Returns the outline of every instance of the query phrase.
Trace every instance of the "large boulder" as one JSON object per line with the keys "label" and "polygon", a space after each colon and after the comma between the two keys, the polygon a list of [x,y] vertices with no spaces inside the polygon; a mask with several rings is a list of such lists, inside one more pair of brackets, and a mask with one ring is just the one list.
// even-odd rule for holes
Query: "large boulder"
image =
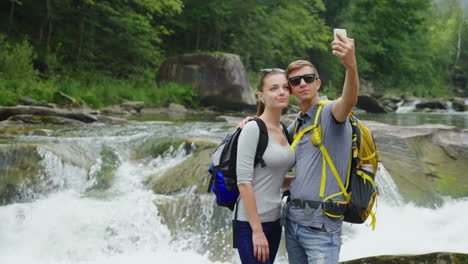
{"label": "large boulder", "polygon": [[216,106],[225,109],[239,110],[240,109],[250,108],[254,109],[256,104],[255,96],[244,67],[238,55],[225,53],[208,54],[186,55],[168,58],[161,66],[157,75],[157,79],[158,83],[169,82],[174,82],[191,86],[200,97],[202,104],[209,106]]}

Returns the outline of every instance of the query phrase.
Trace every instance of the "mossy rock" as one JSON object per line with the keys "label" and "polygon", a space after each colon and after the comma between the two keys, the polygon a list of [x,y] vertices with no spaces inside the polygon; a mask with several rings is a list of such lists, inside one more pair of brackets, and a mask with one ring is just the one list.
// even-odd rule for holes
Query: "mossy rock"
{"label": "mossy rock", "polygon": [[33,145],[10,145],[6,146],[0,146],[0,205],[8,204],[20,198],[22,190],[26,187],[33,186],[39,182],[37,176],[42,168],[39,164],[41,158],[37,151],[37,147]]}
{"label": "mossy rock", "polygon": [[102,163],[99,171],[95,174],[96,180],[96,184],[87,190],[99,190],[108,189],[111,185],[115,175],[115,170],[119,167],[121,163],[117,154],[108,147],[103,147],[100,154],[101,154]]}
{"label": "mossy rock", "polygon": [[174,149],[178,149],[180,145],[185,141],[181,140],[175,140],[167,138],[155,138],[147,140],[141,144],[135,149],[138,150],[134,152],[134,159],[143,159],[149,157],[155,158],[163,154],[168,151],[171,147]]}
{"label": "mossy rock", "polygon": [[176,166],[168,170],[161,176],[155,175],[150,178],[148,182],[154,182],[150,187],[157,193],[161,193],[165,194],[170,193],[174,193],[189,187],[196,186],[196,191],[201,193],[206,192],[209,176],[207,170],[211,161],[211,155],[220,142],[216,140],[196,138],[198,139],[186,139],[185,142],[188,146],[195,145],[195,150],[191,157]]}
{"label": "mossy rock", "polygon": [[468,169],[468,147],[467,143],[468,135],[465,131],[452,127],[440,125],[424,125],[411,127],[393,126],[371,121],[365,121],[372,131],[375,137],[381,161],[392,177],[405,200],[421,206],[433,206],[443,204],[442,196],[449,196],[455,198],[468,196],[468,180],[465,176]]}
{"label": "mossy rock", "polygon": [[390,256],[378,256],[358,259],[339,263],[344,264],[463,264],[468,263],[468,254],[454,253],[438,252],[434,253],[419,255],[412,255]]}
{"label": "mossy rock", "polygon": [[176,240],[194,242],[194,249],[201,254],[208,256],[211,261],[220,261],[224,262],[232,260],[234,253],[232,249],[232,231],[231,224],[232,212],[225,208],[217,206],[213,195],[201,195],[190,191],[182,193],[164,198],[161,197],[154,201],[162,220],[163,224],[167,226],[171,233],[171,236]]}

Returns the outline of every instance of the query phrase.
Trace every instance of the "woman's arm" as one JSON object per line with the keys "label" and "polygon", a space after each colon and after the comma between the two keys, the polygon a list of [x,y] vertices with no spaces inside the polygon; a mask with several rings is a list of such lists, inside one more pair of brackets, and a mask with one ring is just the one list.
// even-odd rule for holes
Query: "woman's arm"
{"label": "woman's arm", "polygon": [[244,208],[246,212],[248,220],[253,232],[252,234],[252,238],[254,250],[254,256],[260,261],[265,262],[269,257],[269,247],[268,242],[263,231],[262,225],[259,219],[257,209],[255,196],[252,185],[247,183],[238,184],[239,191],[242,199]]}
{"label": "woman's arm", "polygon": [[261,222],[259,218],[254,191],[252,184],[254,176],[254,162],[257,145],[258,145],[260,130],[256,122],[248,122],[244,127],[239,137],[238,142],[237,162],[236,166],[237,170],[237,178],[238,186],[243,205],[250,225],[253,231],[252,236],[254,255],[259,261],[265,262],[269,257],[269,249],[268,242],[264,234]]}

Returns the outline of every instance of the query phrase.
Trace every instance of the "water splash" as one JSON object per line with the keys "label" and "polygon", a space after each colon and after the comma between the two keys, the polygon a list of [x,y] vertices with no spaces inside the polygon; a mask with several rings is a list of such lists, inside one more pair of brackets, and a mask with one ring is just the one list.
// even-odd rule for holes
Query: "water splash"
{"label": "water splash", "polygon": [[412,112],[416,109],[416,105],[420,103],[422,101],[418,99],[417,99],[413,101],[408,103],[405,103],[404,100],[403,100],[398,103],[397,104],[398,107],[396,111],[394,112],[399,113],[407,113]]}

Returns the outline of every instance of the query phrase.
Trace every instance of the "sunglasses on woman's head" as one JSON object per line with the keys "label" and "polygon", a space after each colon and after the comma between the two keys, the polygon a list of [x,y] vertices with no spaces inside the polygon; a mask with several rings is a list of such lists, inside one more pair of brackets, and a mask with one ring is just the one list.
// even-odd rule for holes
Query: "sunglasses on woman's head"
{"label": "sunglasses on woman's head", "polygon": [[262,69],[259,71],[265,74],[275,71],[276,72],[280,72],[282,73],[286,72],[282,69],[278,68],[265,68],[267,69]]}
{"label": "sunglasses on woman's head", "polygon": [[312,73],[313,74],[307,74],[300,76],[295,76],[288,79],[289,82],[291,86],[296,86],[300,84],[302,79],[307,83],[311,83],[315,81],[317,78],[316,74]]}

